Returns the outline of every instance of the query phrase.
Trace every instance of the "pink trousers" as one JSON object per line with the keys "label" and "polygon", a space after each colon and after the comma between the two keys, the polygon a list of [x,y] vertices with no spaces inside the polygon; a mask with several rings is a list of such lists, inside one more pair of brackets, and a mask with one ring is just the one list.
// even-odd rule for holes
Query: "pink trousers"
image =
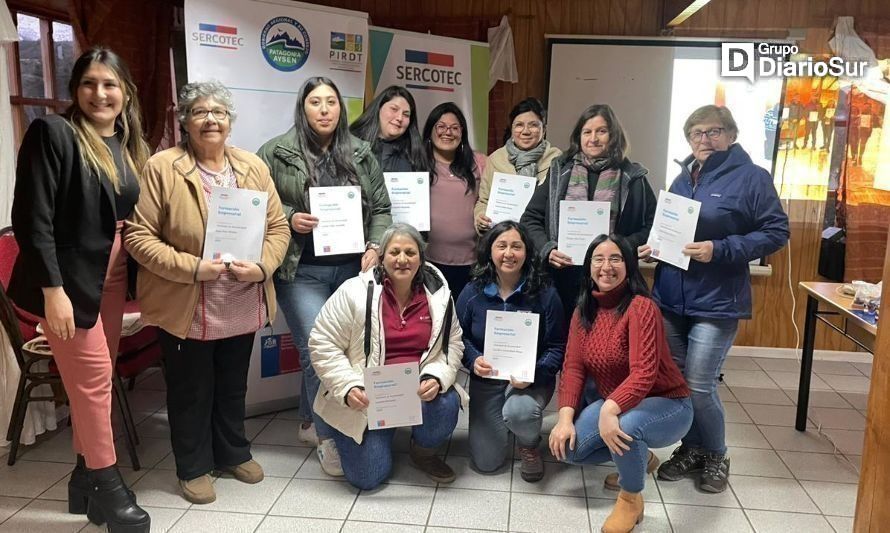
{"label": "pink trousers", "polygon": [[70,403],[72,422],[74,452],[84,455],[87,468],[96,469],[114,465],[116,458],[111,420],[111,402],[113,361],[117,354],[122,326],[122,320],[127,288],[127,254],[121,243],[122,221],[118,223],[100,303],[100,315],[95,325],[90,329],[76,328],[73,339],[63,340],[50,331],[45,320],[40,321],[51,348]]}

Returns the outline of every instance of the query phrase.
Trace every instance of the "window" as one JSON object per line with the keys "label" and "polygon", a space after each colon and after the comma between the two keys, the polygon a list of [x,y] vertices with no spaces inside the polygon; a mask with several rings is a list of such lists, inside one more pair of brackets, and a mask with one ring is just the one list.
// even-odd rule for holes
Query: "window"
{"label": "window", "polygon": [[31,14],[23,11],[17,12],[12,8],[18,31],[19,41],[15,46],[8,48],[11,103],[17,145],[19,144],[28,126],[34,118],[63,111],[70,103],[71,98],[67,86],[71,69],[78,53],[72,26],[65,20],[49,15]]}

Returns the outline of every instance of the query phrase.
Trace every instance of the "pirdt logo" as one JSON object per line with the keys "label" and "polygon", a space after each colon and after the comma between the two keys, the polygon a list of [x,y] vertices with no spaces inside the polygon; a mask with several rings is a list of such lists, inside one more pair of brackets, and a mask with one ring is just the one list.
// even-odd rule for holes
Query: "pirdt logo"
{"label": "pirdt logo", "polygon": [[405,64],[396,66],[396,79],[405,82],[405,86],[410,89],[433,90],[447,92],[454,92],[454,86],[461,86],[463,73],[454,70],[454,55],[431,52],[405,49]]}
{"label": "pirdt logo", "polygon": [[191,37],[192,41],[197,42],[199,46],[219,48],[230,50],[236,50],[244,46],[244,38],[239,36],[237,27],[219,25],[207,23],[199,23],[197,31],[192,32]]}
{"label": "pirdt logo", "polygon": [[353,62],[361,62],[364,51],[363,42],[363,36],[360,34],[356,34],[337,32],[330,32],[330,48],[329,59],[334,61]]}
{"label": "pirdt logo", "polygon": [[260,44],[263,55],[269,64],[275,69],[286,72],[296,71],[304,65],[308,59],[310,52],[310,38],[305,28],[295,19],[284,16],[274,18],[267,22],[261,33]]}

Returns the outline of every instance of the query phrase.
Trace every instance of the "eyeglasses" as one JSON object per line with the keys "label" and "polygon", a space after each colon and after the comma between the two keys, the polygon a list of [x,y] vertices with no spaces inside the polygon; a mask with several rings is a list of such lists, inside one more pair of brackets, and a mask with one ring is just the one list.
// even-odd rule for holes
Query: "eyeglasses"
{"label": "eyeglasses", "polygon": [[689,135],[689,139],[692,141],[701,141],[705,135],[710,139],[714,140],[720,137],[726,128],[718,127],[704,131],[700,130],[693,130]]}
{"label": "eyeglasses", "polygon": [[445,135],[447,133],[451,133],[455,135],[460,135],[462,131],[462,127],[458,124],[450,125],[451,126],[441,123],[437,123],[435,126],[435,130],[437,134],[441,135]]}
{"label": "eyeglasses", "polygon": [[543,125],[539,122],[533,122],[527,123],[517,122],[512,126],[515,131],[520,132],[527,128],[530,132],[537,132],[541,130]]}
{"label": "eyeglasses", "polygon": [[214,119],[219,121],[224,120],[229,116],[228,110],[220,108],[216,108],[211,110],[200,108],[196,109],[191,109],[191,116],[196,119],[201,120],[207,119],[208,115],[212,115]]}
{"label": "eyeglasses", "polygon": [[623,264],[624,260],[623,256],[619,255],[612,255],[607,258],[603,256],[593,256],[591,262],[592,265],[596,267],[600,267],[604,265],[607,260],[611,266],[617,266]]}

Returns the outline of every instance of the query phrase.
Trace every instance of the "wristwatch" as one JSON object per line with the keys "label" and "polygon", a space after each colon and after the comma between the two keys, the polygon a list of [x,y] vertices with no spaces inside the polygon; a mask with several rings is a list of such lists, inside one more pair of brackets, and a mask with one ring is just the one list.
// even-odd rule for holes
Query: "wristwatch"
{"label": "wristwatch", "polygon": [[374,251],[379,253],[380,251],[380,245],[376,243],[370,241],[366,243],[366,251],[369,250],[373,249]]}

